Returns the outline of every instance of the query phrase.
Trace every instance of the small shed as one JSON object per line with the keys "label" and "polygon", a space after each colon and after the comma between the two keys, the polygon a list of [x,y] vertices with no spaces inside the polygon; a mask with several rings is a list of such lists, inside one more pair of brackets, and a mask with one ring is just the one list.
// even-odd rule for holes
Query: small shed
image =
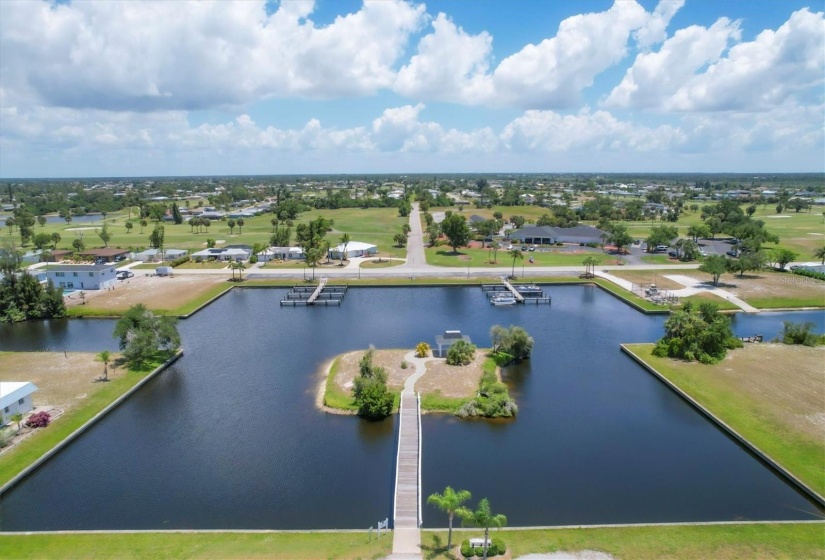
{"label": "small shed", "polygon": [[12,414],[19,413],[24,414],[33,409],[32,393],[39,389],[31,382],[0,382],[0,425],[4,425],[9,422]]}
{"label": "small shed", "polygon": [[470,337],[466,335],[462,335],[461,331],[457,330],[445,330],[443,334],[436,335],[435,338],[436,347],[432,349],[433,355],[435,357],[445,358],[450,347],[458,341],[463,340],[469,344],[471,341]]}

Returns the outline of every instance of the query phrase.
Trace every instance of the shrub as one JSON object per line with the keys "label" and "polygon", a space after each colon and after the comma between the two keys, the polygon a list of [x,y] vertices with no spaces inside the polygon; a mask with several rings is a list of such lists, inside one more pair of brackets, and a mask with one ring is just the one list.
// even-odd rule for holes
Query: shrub
{"label": "shrub", "polygon": [[10,428],[0,429],[0,448],[4,448],[11,442],[15,435],[14,431]]}
{"label": "shrub", "polygon": [[825,273],[823,273],[804,268],[796,268],[792,273],[802,276],[825,281]]}
{"label": "shrub", "polygon": [[408,365],[408,363],[404,360],[403,359],[400,365],[401,369],[407,369]]}
{"label": "shrub", "polygon": [[816,326],[814,322],[796,323],[789,321],[783,321],[783,329],[781,335],[781,342],[785,344],[794,345],[816,346],[817,344],[821,344],[825,336],[819,336],[811,332]]}
{"label": "shrub", "polygon": [[491,547],[495,547],[497,555],[501,555],[506,553],[506,546],[503,540],[497,538],[493,538]]}
{"label": "shrub", "polygon": [[169,266],[174,267],[176,267],[190,261],[190,257],[189,255],[185,255],[185,256],[175,259],[169,263]]}
{"label": "shrub", "polygon": [[249,258],[249,262],[252,264],[254,264],[258,262],[258,257],[257,255],[253,255]]}
{"label": "shrub", "polygon": [[450,346],[447,354],[446,363],[449,365],[466,365],[472,362],[476,348],[475,345],[469,343],[463,340],[459,340]]}
{"label": "shrub", "polygon": [[474,555],[474,551],[470,547],[469,540],[464,540],[461,544],[460,551],[462,556],[466,558],[472,557]]}
{"label": "shrub", "polygon": [[27,427],[34,428],[42,428],[48,426],[51,420],[51,416],[47,412],[43,411],[31,415],[28,419],[25,424]]}

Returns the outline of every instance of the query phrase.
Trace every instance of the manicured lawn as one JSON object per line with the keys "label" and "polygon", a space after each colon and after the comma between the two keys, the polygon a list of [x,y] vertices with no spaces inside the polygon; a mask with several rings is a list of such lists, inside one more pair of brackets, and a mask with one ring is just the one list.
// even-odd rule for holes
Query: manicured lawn
{"label": "manicured lawn", "polygon": [[[491,262],[492,256],[490,249],[472,248],[462,247],[455,253],[448,245],[441,245],[436,247],[427,247],[425,251],[428,264],[447,267],[465,267],[469,266],[473,268],[488,267],[492,268],[497,267],[507,271],[513,271],[513,257],[508,255],[507,249],[499,249],[495,258],[495,262]],[[546,266],[583,266],[583,260],[589,256],[595,256],[603,264],[615,264],[615,258],[600,252],[588,252],[572,249],[565,251],[559,248],[558,250],[527,252],[522,253],[523,259],[515,259],[515,272],[519,274],[523,266],[526,273],[531,267]],[[535,263],[528,262],[532,256]]]}
{"label": "manicured lawn", "polygon": [[224,269],[229,267],[229,263],[225,262],[213,261],[205,261],[201,262],[189,261],[177,266],[176,268],[185,269]]}
{"label": "manicured lawn", "polygon": [[365,261],[360,264],[361,268],[385,268],[399,266],[405,263],[405,260],[395,259],[384,259],[380,261],[376,260]]}
{"label": "manicured lawn", "polygon": [[[819,428],[808,419],[825,415],[825,404],[820,397],[825,391],[825,380],[821,375],[821,365],[825,356],[825,349],[773,344],[749,345],[742,349],[731,351],[724,361],[716,365],[705,365],[652,356],[653,344],[634,344],[626,347],[702,405],[820,494],[825,494],[825,441]],[[786,367],[793,362],[794,367]]]}
{"label": "manicured lawn", "polygon": [[[673,560],[692,559],[713,560],[804,559],[822,558],[825,550],[825,529],[822,524],[757,524],[759,525],[670,526],[529,530],[521,531],[491,530],[491,537],[503,539],[512,557],[533,553],[571,552],[593,550],[613,555],[618,559],[649,560]],[[425,558],[451,558],[442,552],[447,542],[447,531],[424,531],[421,544],[426,547]],[[453,533],[453,542],[460,544],[463,539],[482,536],[481,531],[462,531]]]}
{"label": "manicured lawn", "polygon": [[29,535],[0,535],[0,558],[29,559],[60,558],[65,560],[94,558],[99,559],[213,559],[236,560],[275,558],[301,560],[334,559],[349,560],[382,558],[390,553],[392,546],[391,533],[376,540],[374,532],[371,544],[367,530],[360,532],[252,533],[145,533],[123,534]]}
{"label": "manicured lawn", "polygon": [[344,410],[357,411],[358,407],[354,403],[352,395],[340,389],[335,381],[339,368],[339,362],[340,358],[336,358],[330,367],[330,371],[326,383],[326,387],[323,400],[324,404],[329,407]]}
{"label": "manicured lawn", "polygon": [[[83,403],[69,410],[52,424],[17,444],[0,456],[0,485],[4,484],[86,422],[108,405],[144,378],[165,360],[160,358],[140,370],[131,370],[124,375],[107,383],[101,383],[97,390],[89,394]],[[13,558],[0,553],[0,557]]]}
{"label": "manicured lawn", "polygon": [[698,305],[705,302],[709,302],[717,305],[720,310],[725,311],[737,311],[741,309],[738,306],[723,298],[714,294],[705,292],[681,298],[679,299],[683,303],[689,301]]}
{"label": "manicured lawn", "polygon": [[651,254],[649,255],[644,255],[640,257],[641,261],[647,264],[663,265],[664,264],[677,264],[680,262],[675,259],[670,259],[667,255],[655,254]]}
{"label": "manicured lawn", "polygon": [[[340,238],[343,233],[349,233],[352,240],[369,243],[377,245],[380,253],[387,256],[394,247],[393,236],[400,232],[403,225],[409,223],[409,217],[400,217],[397,208],[371,208],[367,209],[355,208],[334,210],[314,210],[305,213],[300,216],[299,222],[307,222],[319,216],[323,216],[334,221],[333,230],[327,234],[326,239],[330,241],[333,247],[340,243]],[[395,248],[396,253],[402,250]]]}

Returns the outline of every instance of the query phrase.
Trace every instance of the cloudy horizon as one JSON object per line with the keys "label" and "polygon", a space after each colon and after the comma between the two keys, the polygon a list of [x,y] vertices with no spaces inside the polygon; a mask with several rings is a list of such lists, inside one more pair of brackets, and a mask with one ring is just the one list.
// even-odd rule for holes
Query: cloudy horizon
{"label": "cloudy horizon", "polygon": [[716,3],[693,0],[550,2],[410,2],[390,0],[372,2],[286,1],[197,2],[120,1],[0,1],[0,178],[29,177],[419,173],[646,172],[825,172],[825,20],[821,2],[768,2]]}

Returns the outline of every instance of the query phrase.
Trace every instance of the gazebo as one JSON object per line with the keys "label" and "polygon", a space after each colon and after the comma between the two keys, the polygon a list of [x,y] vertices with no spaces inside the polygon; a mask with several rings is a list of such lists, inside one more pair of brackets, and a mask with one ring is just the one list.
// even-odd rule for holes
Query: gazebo
{"label": "gazebo", "polygon": [[433,356],[445,358],[450,347],[459,340],[463,340],[469,344],[471,341],[470,337],[466,335],[462,335],[461,331],[457,330],[447,330],[442,334],[435,335],[436,348],[433,348]]}

